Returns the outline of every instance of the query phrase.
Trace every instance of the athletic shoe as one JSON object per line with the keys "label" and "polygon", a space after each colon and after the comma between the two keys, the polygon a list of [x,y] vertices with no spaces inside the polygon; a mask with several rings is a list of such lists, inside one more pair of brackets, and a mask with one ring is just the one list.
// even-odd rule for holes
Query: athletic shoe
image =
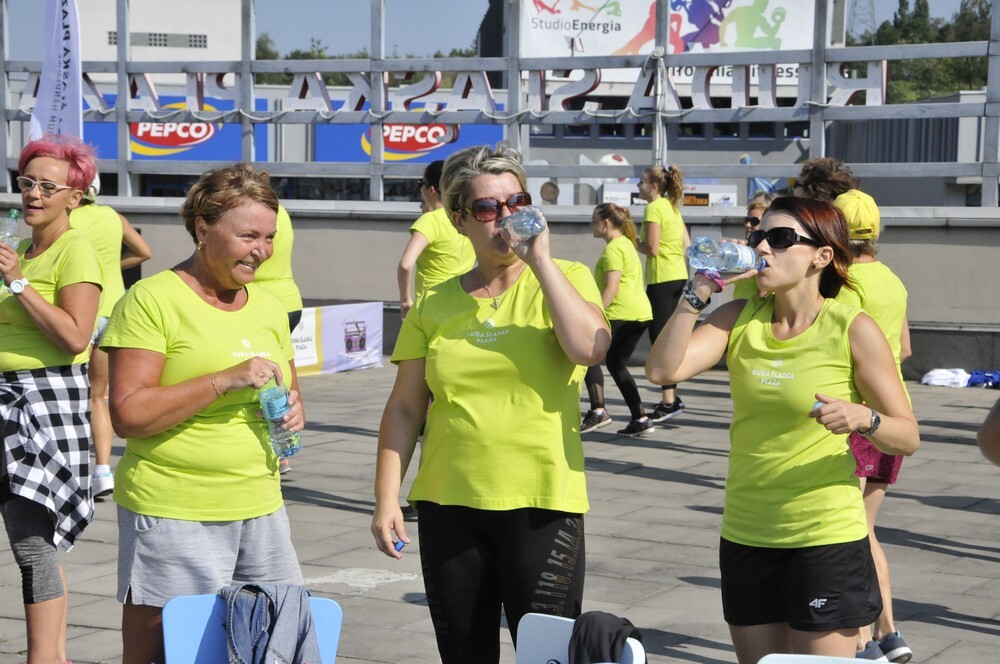
{"label": "athletic shoe", "polygon": [[640,419],[632,419],[626,427],[616,432],[619,434],[633,436],[644,436],[652,432],[656,428],[648,417],[644,417]]}
{"label": "athletic shoe", "polygon": [[660,423],[673,418],[682,413],[686,407],[683,402],[678,396],[673,403],[669,404],[661,402],[656,406],[650,418],[653,423]]}
{"label": "athletic shoe", "polygon": [[898,630],[883,637],[878,643],[880,648],[890,662],[901,664],[908,662],[912,657],[912,651],[907,645]]}
{"label": "athletic shoe", "polygon": [[880,648],[878,643],[873,640],[867,642],[865,649],[856,653],[856,659],[885,662],[889,661],[888,659]]}
{"label": "athletic shoe", "polygon": [[290,463],[290,459],[286,457],[279,458],[279,474],[287,474],[291,470]]}
{"label": "athletic shoe", "polygon": [[92,495],[95,499],[112,493],[114,489],[114,477],[112,473],[104,473],[100,474],[94,474],[91,479]]}
{"label": "athletic shoe", "polygon": [[610,424],[612,419],[605,409],[599,412],[593,410],[589,410],[584,417],[581,424],[580,433],[586,433],[601,428]]}

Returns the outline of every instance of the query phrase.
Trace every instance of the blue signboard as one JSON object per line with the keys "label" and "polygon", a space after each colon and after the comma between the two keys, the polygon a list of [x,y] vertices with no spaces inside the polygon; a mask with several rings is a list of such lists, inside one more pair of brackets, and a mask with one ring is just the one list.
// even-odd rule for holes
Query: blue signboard
{"label": "blue signboard", "polygon": [[[216,122],[142,122],[129,124],[132,160],[179,160],[236,162],[241,160],[241,125]],[[84,122],[84,140],[97,148],[99,159],[114,159],[118,158],[117,123]],[[267,125],[257,123],[254,127],[254,161],[268,161]],[[216,112],[232,110],[235,103],[231,100],[206,98],[206,109],[198,114],[210,117]],[[164,96],[160,98],[162,106],[162,112],[165,116],[172,110],[186,108],[186,99],[180,96]],[[267,110],[267,100],[259,97],[255,102],[255,111]],[[109,103],[115,104],[116,95],[106,95]]]}
{"label": "blue signboard", "polygon": [[[445,159],[454,152],[470,146],[487,144],[492,145],[504,139],[504,125],[490,125],[433,123],[429,124],[383,124],[384,158],[385,163],[399,162],[425,163]],[[367,163],[371,162],[371,124],[318,124],[315,128],[315,160],[322,162],[336,162]],[[338,107],[344,102],[333,102],[334,106]]]}

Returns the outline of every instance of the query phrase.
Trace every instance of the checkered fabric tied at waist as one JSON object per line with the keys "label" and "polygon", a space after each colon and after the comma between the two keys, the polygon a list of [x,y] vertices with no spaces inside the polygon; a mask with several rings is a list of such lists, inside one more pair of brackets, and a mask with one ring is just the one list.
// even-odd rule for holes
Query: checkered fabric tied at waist
{"label": "checkered fabric tied at waist", "polygon": [[0,419],[3,436],[3,467],[0,471],[0,494],[18,496],[40,504],[48,509],[54,525],[54,543],[63,550],[70,550],[93,516],[93,504],[90,487],[90,390],[85,363],[60,367],[0,373]]}

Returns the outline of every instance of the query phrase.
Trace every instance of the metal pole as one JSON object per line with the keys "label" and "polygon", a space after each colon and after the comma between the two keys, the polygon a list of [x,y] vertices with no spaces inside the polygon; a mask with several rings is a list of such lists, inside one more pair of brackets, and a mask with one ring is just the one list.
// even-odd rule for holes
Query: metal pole
{"label": "metal pole", "polygon": [[810,76],[811,80],[810,97],[812,104],[809,109],[810,116],[809,125],[809,157],[813,158],[825,156],[825,130],[824,111],[827,98],[826,65],[828,9],[828,0],[816,0],[814,22],[813,53]]}
{"label": "metal pole", "polygon": [[514,148],[520,151],[525,161],[529,160],[529,126],[520,122],[520,113],[523,109],[524,94],[523,83],[521,76],[521,41],[520,37],[521,3],[517,0],[510,0],[505,5],[506,15],[504,21],[506,32],[505,37],[507,65],[507,97],[505,111],[508,118],[505,129],[506,139]]}
{"label": "metal pole", "polygon": [[996,207],[999,203],[997,170],[1000,165],[1000,89],[997,89],[1000,84],[1000,7],[994,2],[991,14],[991,26],[988,53],[988,72],[984,127],[984,147],[982,165],[981,207]]}
{"label": "metal pole", "polygon": [[1,0],[0,5],[0,107],[4,112],[2,132],[0,130],[0,153],[3,159],[3,177],[0,183],[0,192],[11,193],[11,181],[8,170],[8,164],[10,145],[10,123],[6,117],[6,109],[11,107],[9,95],[7,64],[9,57],[9,50],[7,16],[7,0]]}
{"label": "metal pole", "polygon": [[129,173],[129,164],[131,159],[130,146],[130,135],[128,117],[130,96],[129,81],[126,67],[130,50],[129,11],[130,13],[129,0],[117,0],[117,15],[116,19],[117,41],[116,66],[117,84],[116,115],[118,159],[117,158],[118,196],[133,196],[133,188]]}
{"label": "metal pole", "polygon": [[384,66],[382,62],[385,55],[385,35],[384,0],[371,0],[371,28],[370,85],[371,93],[370,108],[376,115],[370,125],[370,143],[371,147],[370,166],[370,201],[384,201],[384,141],[382,116],[387,109],[384,79]]}
{"label": "metal pole", "polygon": [[253,0],[242,0],[242,12],[241,57],[238,107],[241,111],[240,117],[241,131],[241,160],[246,163],[254,162],[254,126],[251,120],[250,115],[254,109],[254,83],[251,68],[251,63],[255,56],[255,11]]}
{"label": "metal pole", "polygon": [[657,14],[654,51],[652,57],[655,68],[654,91],[655,107],[656,111],[654,115],[653,128],[652,165],[662,165],[667,163],[667,142],[666,137],[665,114],[666,103],[663,77],[666,70],[666,57],[668,42],[668,32],[669,10],[667,0],[656,0],[656,10]]}

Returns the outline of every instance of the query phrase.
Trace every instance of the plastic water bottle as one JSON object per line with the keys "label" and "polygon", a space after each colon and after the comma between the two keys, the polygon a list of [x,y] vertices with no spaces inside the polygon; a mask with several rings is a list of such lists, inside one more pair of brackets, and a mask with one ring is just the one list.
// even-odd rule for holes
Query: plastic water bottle
{"label": "plastic water bottle", "polygon": [[294,456],[301,448],[300,434],[283,429],[281,419],[289,409],[287,398],[289,392],[282,386],[278,386],[272,379],[258,394],[259,403],[268,426],[270,441],[275,454],[280,458]]}
{"label": "plastic water bottle", "polygon": [[[19,242],[19,226],[18,221],[19,215],[18,210],[11,208],[0,224],[0,243],[4,243],[16,249]],[[0,285],[5,284],[4,280],[0,277]]]}
{"label": "plastic water bottle", "polygon": [[515,241],[524,241],[541,233],[546,227],[546,219],[538,208],[529,205],[503,219],[500,227],[507,230]]}
{"label": "plastic water bottle", "polygon": [[0,226],[0,242],[4,243],[16,248],[19,242],[19,212],[15,209],[10,209]]}
{"label": "plastic water bottle", "polygon": [[752,269],[761,270],[767,266],[766,261],[760,257],[754,249],[747,245],[742,245],[726,241],[718,242],[706,237],[695,237],[692,244],[687,248],[687,254],[690,264],[697,269],[713,269],[723,273],[742,273]]}

